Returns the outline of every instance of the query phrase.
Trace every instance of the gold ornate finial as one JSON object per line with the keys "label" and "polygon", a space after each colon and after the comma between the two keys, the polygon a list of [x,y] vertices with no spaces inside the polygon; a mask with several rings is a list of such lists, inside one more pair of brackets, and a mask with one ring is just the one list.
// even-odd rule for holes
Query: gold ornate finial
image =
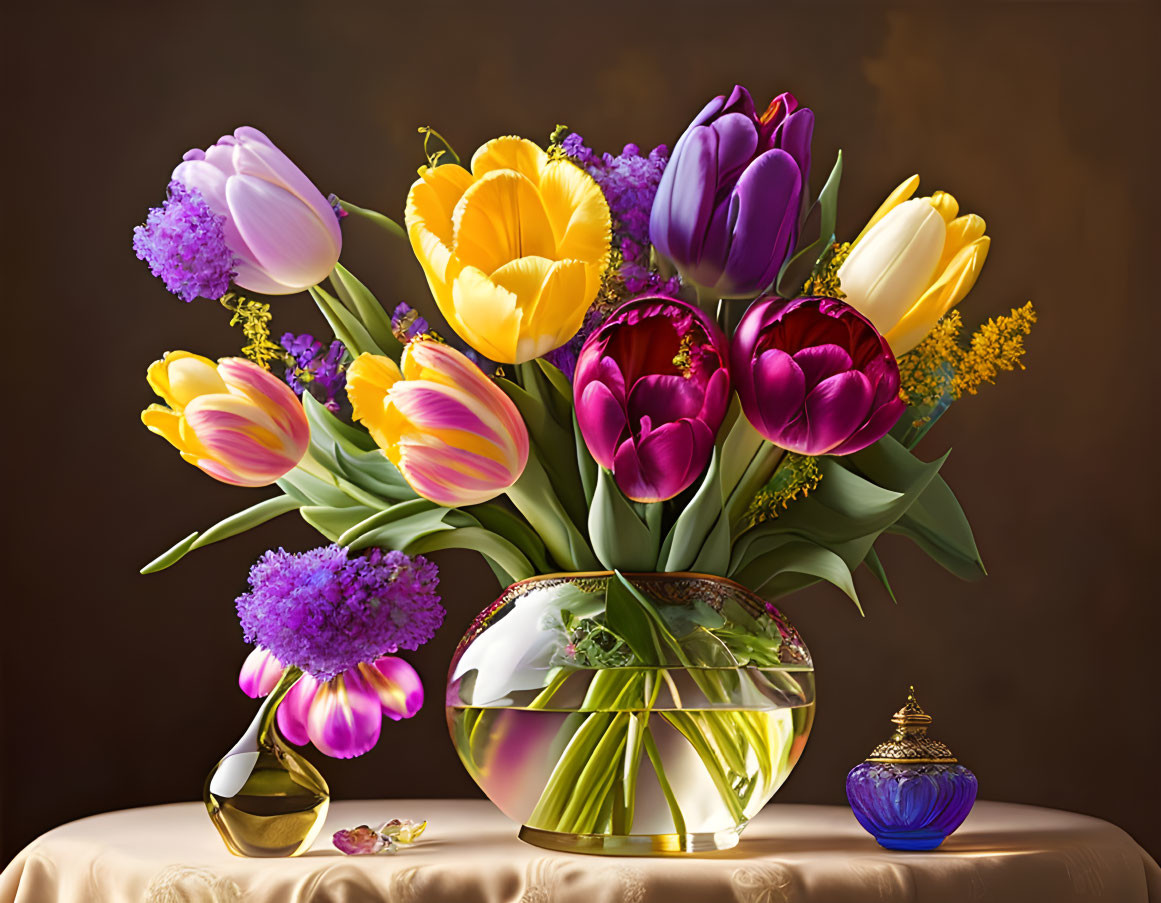
{"label": "gold ornate finial", "polygon": [[916,698],[915,687],[910,685],[906,704],[890,718],[896,727],[891,737],[873,750],[868,760],[873,762],[952,763],[957,761],[945,744],[927,736],[927,731],[934,719],[923,710]]}
{"label": "gold ornate finial", "polygon": [[893,715],[892,722],[900,726],[900,730],[907,728],[921,729],[924,733],[927,726],[931,724],[933,719],[920,706],[916,698],[914,685],[910,685],[906,704]]}

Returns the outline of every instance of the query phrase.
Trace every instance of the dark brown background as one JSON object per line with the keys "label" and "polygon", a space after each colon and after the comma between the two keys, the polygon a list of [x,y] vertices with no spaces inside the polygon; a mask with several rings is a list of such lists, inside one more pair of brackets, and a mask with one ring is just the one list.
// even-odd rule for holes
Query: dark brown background
{"label": "dark brown background", "polygon": [[[234,682],[245,649],[231,608],[250,562],[268,545],[307,549],[319,539],[293,516],[196,554],[169,572],[141,578],[136,569],[177,539],[263,496],[210,481],[138,424],[138,411],[152,399],[142,379],[145,366],[167,349],[187,348],[213,356],[235,353],[240,341],[217,306],[176,301],[131,253],[130,230],[162,196],[169,171],[187,147],[206,145],[243,122],[265,129],[323,188],[397,216],[421,155],[416,125],[435,125],[465,154],[487,138],[513,132],[540,139],[564,121],[601,149],[672,142],[704,100],[740,81],[764,99],[789,88],[817,112],[815,187],[841,145],[846,155],[839,230],[851,236],[888,190],[914,170],[986,218],[995,243],[981,281],[962,309],[970,323],[1033,298],[1041,314],[1023,372],[959,404],[925,443],[929,457],[955,446],[945,472],[973,521],[991,577],[961,584],[900,540],[885,550],[899,605],[865,580],[865,619],[837,591],[813,590],[785,604],[816,655],[821,706],[809,750],[779,799],[842,803],[844,773],[881,739],[909,681],[916,683],[943,736],[979,776],[983,797],[1078,810],[1115,821],[1161,855],[1158,770],[1157,435],[1157,122],[1155,5],[985,4],[887,9],[868,4],[779,7],[772,3],[543,4],[520,7],[310,3],[76,4],[23,3],[3,56],[8,105],[4,170],[5,588],[3,610],[3,860],[52,825],[102,810],[198,797],[203,776],[255,710]],[[439,637],[413,658],[428,683],[429,704],[413,722],[386,726],[380,746],[360,760],[320,762],[337,798],[476,794],[446,736],[439,700],[448,656],[468,620],[497,590],[487,568],[465,555],[440,558],[449,617]],[[426,297],[415,261],[350,223],[344,259],[389,304]],[[305,295],[277,303],[275,330],[321,325]]]}

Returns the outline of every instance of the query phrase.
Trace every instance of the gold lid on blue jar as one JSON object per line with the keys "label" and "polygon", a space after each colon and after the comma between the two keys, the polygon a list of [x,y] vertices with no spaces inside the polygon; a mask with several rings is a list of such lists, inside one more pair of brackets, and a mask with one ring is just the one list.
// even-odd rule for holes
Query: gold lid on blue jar
{"label": "gold lid on blue jar", "polygon": [[927,730],[933,720],[918,703],[915,697],[915,688],[911,685],[906,704],[890,719],[897,726],[890,738],[874,748],[865,761],[884,763],[957,763],[956,759],[946,744],[927,736]]}

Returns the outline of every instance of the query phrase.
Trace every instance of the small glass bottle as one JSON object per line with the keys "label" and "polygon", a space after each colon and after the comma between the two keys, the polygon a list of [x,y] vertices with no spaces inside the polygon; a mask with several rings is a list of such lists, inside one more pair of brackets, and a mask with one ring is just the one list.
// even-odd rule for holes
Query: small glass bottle
{"label": "small glass bottle", "polygon": [[230,851],[236,855],[252,857],[284,857],[297,856],[309,849],[323,824],[329,804],[329,788],[319,772],[303,757],[288,746],[278,734],[275,724],[277,706],[302,674],[294,667],[287,669],[279,683],[266,698],[253,721],[242,737],[208,775],[204,789],[204,800],[211,819]]}
{"label": "small glass bottle", "polygon": [[977,780],[973,773],[959,763],[945,744],[926,735],[932,720],[919,705],[912,685],[906,705],[891,718],[897,729],[888,740],[876,747],[868,758],[849,772],[846,782],[847,797],[856,819],[885,848],[895,850],[933,850],[962,824],[973,805],[977,794]]}

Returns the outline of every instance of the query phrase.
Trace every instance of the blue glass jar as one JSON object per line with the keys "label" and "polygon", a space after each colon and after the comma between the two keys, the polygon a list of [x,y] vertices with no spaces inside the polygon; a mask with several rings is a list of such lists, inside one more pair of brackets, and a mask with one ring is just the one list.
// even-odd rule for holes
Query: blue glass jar
{"label": "blue glass jar", "polygon": [[894,735],[874,749],[869,757],[848,774],[846,784],[847,796],[856,819],[886,849],[922,851],[935,849],[962,824],[973,805],[977,794],[977,780],[972,772],[960,764],[945,744],[928,736],[927,731],[932,721],[915,700],[915,688],[911,686],[907,704],[890,719],[897,726]]}

